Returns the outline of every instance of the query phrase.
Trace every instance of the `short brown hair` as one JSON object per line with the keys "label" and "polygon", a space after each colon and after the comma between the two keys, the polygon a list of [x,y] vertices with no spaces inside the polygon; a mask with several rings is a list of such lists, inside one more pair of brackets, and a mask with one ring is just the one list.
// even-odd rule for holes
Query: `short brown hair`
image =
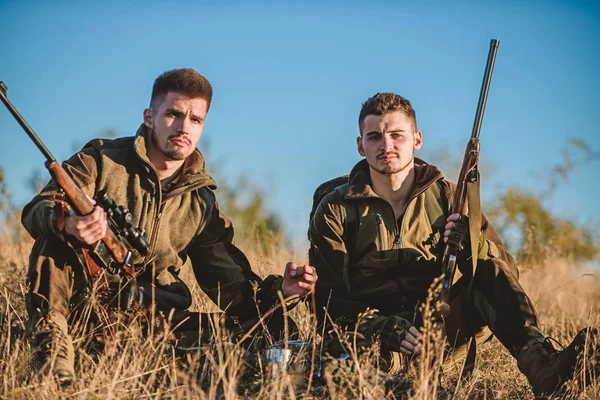
{"label": "short brown hair", "polygon": [[417,130],[416,114],[409,100],[406,99],[401,96],[394,93],[378,93],[366,100],[362,105],[358,120],[360,128],[365,119],[369,115],[375,115],[380,116],[386,113],[397,111],[401,111],[412,120],[414,130]]}
{"label": "short brown hair", "polygon": [[207,102],[207,112],[210,107],[213,92],[211,84],[207,79],[192,68],[183,68],[170,70],[163,73],[156,79],[154,83],[151,97],[150,108],[153,109],[161,103],[166,95],[170,92],[174,92],[185,95],[191,98],[204,98]]}

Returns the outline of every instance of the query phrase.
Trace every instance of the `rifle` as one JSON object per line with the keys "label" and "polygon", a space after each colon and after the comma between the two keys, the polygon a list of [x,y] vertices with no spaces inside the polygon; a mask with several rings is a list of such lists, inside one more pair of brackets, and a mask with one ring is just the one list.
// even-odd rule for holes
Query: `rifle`
{"label": "rifle", "polygon": [[[116,204],[105,191],[99,191],[95,201],[107,212],[109,229],[104,237],[92,246],[82,249],[91,284],[99,281],[101,286],[106,287],[108,283],[104,274],[104,269],[113,274],[119,273],[129,279],[135,278],[135,269],[131,262],[132,250],[136,251],[143,256],[147,254],[150,247],[142,231],[132,225],[132,214],[125,208]],[[6,85],[0,81],[0,98],[8,109],[46,158],[45,166],[59,189],[56,198],[57,202],[55,208],[61,214],[65,212],[62,206],[65,202],[79,217],[92,213],[95,208],[81,189],[54,157],[9,100],[6,95],[7,89]]]}
{"label": "rifle", "polygon": [[[499,40],[491,39],[487,61],[471,136],[467,144],[453,200],[452,213],[469,214],[469,231],[471,239],[471,248],[473,272],[475,272],[477,261],[477,250],[479,234],[481,229],[481,214],[479,192],[479,153],[480,147],[479,136],[497,51],[499,44]],[[450,311],[449,297],[457,265],[458,250],[452,249],[446,245],[443,257],[443,271],[442,286],[438,298],[438,316],[441,321],[446,321]],[[469,201],[471,202],[470,213],[469,212]]]}

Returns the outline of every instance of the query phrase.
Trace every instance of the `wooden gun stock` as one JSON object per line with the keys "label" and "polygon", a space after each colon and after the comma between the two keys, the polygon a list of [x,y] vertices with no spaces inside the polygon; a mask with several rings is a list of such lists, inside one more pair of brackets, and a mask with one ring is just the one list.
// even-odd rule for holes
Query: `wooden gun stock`
{"label": "wooden gun stock", "polygon": [[[3,82],[0,82],[0,99],[45,157],[47,161],[45,164],[57,186],[64,192],[64,199],[74,211],[78,215],[82,216],[91,213],[94,207],[82,191],[41,141],[33,130],[8,99],[6,94],[7,88]],[[122,269],[128,277],[135,277],[134,269],[130,262],[131,253],[128,248],[118,236],[109,228],[105,237],[92,246],[92,248],[86,251],[96,263],[96,268],[99,266],[104,269],[109,269],[113,270]]]}
{"label": "wooden gun stock", "polygon": [[[122,268],[127,277],[131,278],[135,276],[134,268],[130,264],[130,251],[111,229],[108,229],[106,235],[97,243],[92,246],[92,251],[87,250],[83,253],[91,253],[89,257],[97,263],[96,268],[91,267],[95,273],[89,272],[93,277],[98,275],[97,268],[111,268],[110,263],[116,263],[118,267]],[[82,191],[59,163],[54,160],[45,164],[57,186],[63,189],[65,200],[77,215],[83,216],[92,213],[95,208]]]}

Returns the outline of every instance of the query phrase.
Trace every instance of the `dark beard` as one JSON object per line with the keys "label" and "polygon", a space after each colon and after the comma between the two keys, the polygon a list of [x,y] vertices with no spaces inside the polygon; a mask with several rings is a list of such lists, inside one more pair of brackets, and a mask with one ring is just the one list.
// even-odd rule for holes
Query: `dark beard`
{"label": "dark beard", "polygon": [[155,148],[159,150],[163,155],[171,160],[176,161],[185,160],[186,156],[174,149],[169,150],[165,149],[162,149],[159,145],[156,136],[156,132],[154,128],[152,128],[151,135],[151,140]]}
{"label": "dark beard", "polygon": [[411,164],[414,160],[414,154],[413,156],[405,165],[398,168],[394,170],[389,166],[382,168],[377,168],[374,166],[370,164],[369,165],[373,170],[383,175],[390,176],[403,171],[411,165]]}

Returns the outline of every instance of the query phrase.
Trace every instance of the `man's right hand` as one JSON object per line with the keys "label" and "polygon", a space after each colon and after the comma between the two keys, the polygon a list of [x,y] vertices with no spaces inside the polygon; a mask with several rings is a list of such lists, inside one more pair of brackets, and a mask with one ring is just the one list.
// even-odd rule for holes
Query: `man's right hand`
{"label": "man's right hand", "polygon": [[95,201],[86,195],[91,203],[95,206],[93,212],[84,216],[77,216],[72,211],[66,216],[65,220],[64,231],[86,245],[91,245],[99,241],[106,235],[108,227],[107,216],[106,212],[99,206],[97,206]]}

